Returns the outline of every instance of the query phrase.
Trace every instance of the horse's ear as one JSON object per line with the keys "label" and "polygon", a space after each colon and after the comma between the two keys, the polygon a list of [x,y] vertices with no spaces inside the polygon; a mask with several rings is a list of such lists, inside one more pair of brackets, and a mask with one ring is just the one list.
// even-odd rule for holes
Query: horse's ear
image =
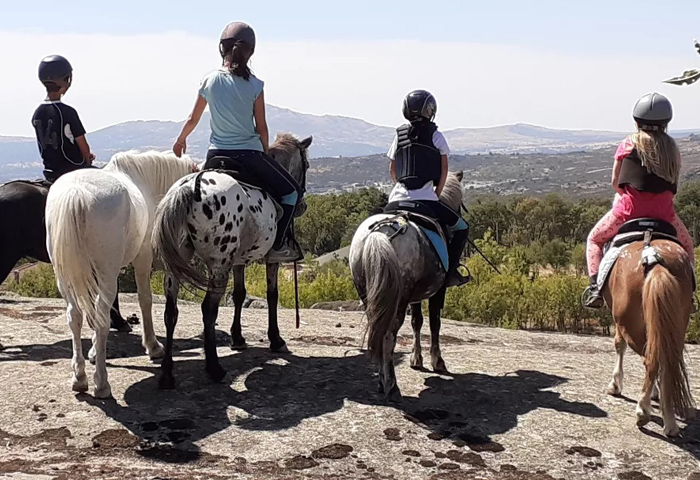
{"label": "horse's ear", "polygon": [[463,179],[463,171],[461,170],[457,172],[455,172],[455,177],[461,182]]}
{"label": "horse's ear", "polygon": [[308,149],[312,142],[313,138],[314,137],[310,136],[300,141],[300,145],[302,149]]}

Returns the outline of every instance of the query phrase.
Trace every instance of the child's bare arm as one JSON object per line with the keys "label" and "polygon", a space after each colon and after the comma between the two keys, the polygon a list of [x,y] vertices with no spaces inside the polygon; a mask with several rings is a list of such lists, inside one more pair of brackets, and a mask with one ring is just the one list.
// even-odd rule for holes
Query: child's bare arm
{"label": "child's bare arm", "polygon": [[95,157],[90,151],[90,148],[88,144],[84,135],[76,138],[76,142],[80,150],[83,160],[90,166]]}
{"label": "child's bare arm", "polygon": [[192,111],[182,128],[181,132],[173,147],[174,152],[179,158],[184,152],[185,154],[187,148],[186,143],[187,138],[197,126],[207,105],[207,100],[199,94]]}

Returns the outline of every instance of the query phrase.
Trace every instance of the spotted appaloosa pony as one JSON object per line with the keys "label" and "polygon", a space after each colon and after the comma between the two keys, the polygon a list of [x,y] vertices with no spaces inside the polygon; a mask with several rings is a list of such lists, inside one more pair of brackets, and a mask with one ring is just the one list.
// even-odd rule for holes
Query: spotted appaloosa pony
{"label": "spotted appaloosa pony", "polygon": [[660,385],[660,403],[664,426],[664,435],[677,437],[679,430],[674,413],[683,418],[689,419],[695,415],[694,403],[690,390],[683,354],[685,337],[692,306],[693,286],[693,275],[687,254],[681,246],[669,240],[653,240],[651,246],[662,259],[650,267],[644,267],[642,260],[643,241],[632,244],[621,254],[612,270],[603,292],[607,304],[611,309],[616,325],[616,331],[614,340],[617,359],[608,393],[612,395],[621,395],[623,383],[623,358],[627,345],[643,358],[646,371],[642,389],[642,395],[636,408],[637,425],[641,427],[650,421],[651,400],[657,379]]}
{"label": "spotted appaloosa pony", "polygon": [[[225,372],[219,362],[216,349],[215,326],[220,300],[225,293],[230,271],[234,273],[234,297],[235,312],[231,331],[232,349],[243,349],[246,345],[241,330],[241,312],[246,295],[244,274],[246,265],[265,258],[272,246],[276,235],[278,213],[276,203],[266,192],[241,184],[229,174],[208,169],[173,186],[162,201],[157,212],[153,236],[154,248],[166,271],[165,287],[166,295],[165,323],[166,327],[166,346],[159,386],[163,388],[174,388],[172,349],[174,331],[177,321],[177,295],[182,281],[207,290],[202,306],[206,364],[206,370],[212,380],[218,382],[224,378]],[[307,150],[312,141],[311,137],[300,141],[290,134],[280,134],[270,147],[269,153],[305,190],[308,165]],[[279,264],[267,263],[268,337],[273,351],[287,351],[286,345],[279,332],[277,317]],[[198,271],[190,261],[195,254],[207,267],[209,274]],[[303,202],[297,209],[297,217],[307,209]]]}
{"label": "spotted appaloosa pony", "polygon": [[[401,397],[394,370],[393,357],[398,331],[403,324],[407,307],[411,306],[414,340],[411,367],[419,369],[423,366],[420,339],[420,332],[423,322],[421,300],[429,299],[429,311],[431,334],[431,361],[434,371],[443,373],[447,371],[439,346],[440,315],[444,297],[445,271],[438,256],[427,238],[415,224],[409,222],[404,233],[389,237],[386,233],[374,228],[377,223],[395,216],[394,214],[378,214],[370,217],[359,226],[352,240],[349,255],[349,262],[354,284],[364,302],[368,325],[368,348],[372,357],[380,362],[380,389],[391,401],[399,401]],[[449,174],[440,198],[446,204],[456,211],[460,210],[463,194],[461,186],[462,172]]]}
{"label": "spotted appaloosa pony", "polygon": [[[49,263],[50,259],[46,250],[46,230],[44,220],[45,206],[49,188],[48,182],[36,181],[17,180],[0,185],[0,219],[2,219],[2,229],[0,229],[0,285],[5,280],[19,260],[24,257],[30,257],[42,262]],[[131,332],[131,327],[121,316],[119,312],[118,298],[115,296],[115,302],[110,312],[111,318],[111,327],[124,332]]]}
{"label": "spotted appaloosa pony", "polygon": [[94,332],[90,356],[95,358],[94,397],[103,398],[111,396],[105,361],[110,305],[117,293],[117,278],[121,268],[129,264],[134,266],[138,295],[143,321],[142,341],[147,353],[153,359],[162,357],[164,352],[154,333],[152,321],[152,294],[150,284],[152,261],[151,232],[158,201],[177,180],[197,170],[197,166],[188,158],[179,159],[172,153],[143,152],[117,153],[103,169],[85,169],[65,174],[54,183],[49,192],[46,206],[47,248],[56,276],[58,287],[67,304],[67,317],[72,332],[73,348],[72,366],[74,391],[85,392],[88,388],[81,342],[81,331],[84,315]]}

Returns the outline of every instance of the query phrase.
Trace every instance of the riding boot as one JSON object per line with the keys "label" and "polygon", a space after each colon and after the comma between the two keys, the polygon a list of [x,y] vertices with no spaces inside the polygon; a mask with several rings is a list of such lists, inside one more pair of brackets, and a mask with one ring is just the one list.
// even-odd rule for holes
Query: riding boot
{"label": "riding boot", "polygon": [[468,239],[468,230],[458,230],[453,233],[453,237],[448,250],[449,262],[449,266],[445,283],[446,287],[459,286],[463,285],[472,280],[471,275],[465,276],[461,275],[458,269],[460,265],[461,256]]}
{"label": "riding boot", "polygon": [[584,306],[588,308],[598,309],[604,307],[604,300],[598,287],[597,280],[597,274],[590,276],[590,284],[584,293],[584,297],[587,293],[587,296],[584,301]]}
{"label": "riding boot", "polygon": [[282,204],[283,213],[277,225],[277,231],[275,241],[267,257],[268,263],[274,263],[293,262],[303,259],[303,255],[300,247],[294,238],[291,231],[291,226],[296,208],[295,205]]}

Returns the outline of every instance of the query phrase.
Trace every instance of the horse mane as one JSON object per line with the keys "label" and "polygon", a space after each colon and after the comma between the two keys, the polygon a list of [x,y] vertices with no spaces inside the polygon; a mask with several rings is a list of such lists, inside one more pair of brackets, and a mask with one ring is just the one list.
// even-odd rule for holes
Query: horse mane
{"label": "horse mane", "polygon": [[462,176],[462,172],[455,173],[453,172],[449,172],[444,186],[440,196],[440,200],[454,210],[458,212],[462,202],[463,192],[461,182]]}
{"label": "horse mane", "polygon": [[134,150],[114,154],[104,169],[121,172],[133,179],[140,179],[151,188],[152,195],[163,196],[177,180],[193,172],[194,163],[187,154],[179,158],[171,151],[160,152],[152,150],[142,153]]}
{"label": "horse mane", "polygon": [[302,159],[303,165],[308,166],[308,154],[307,150],[301,147],[301,142],[297,137],[290,133],[277,133],[273,142],[270,146],[270,148],[278,148],[283,149],[288,151],[296,149],[300,151]]}

